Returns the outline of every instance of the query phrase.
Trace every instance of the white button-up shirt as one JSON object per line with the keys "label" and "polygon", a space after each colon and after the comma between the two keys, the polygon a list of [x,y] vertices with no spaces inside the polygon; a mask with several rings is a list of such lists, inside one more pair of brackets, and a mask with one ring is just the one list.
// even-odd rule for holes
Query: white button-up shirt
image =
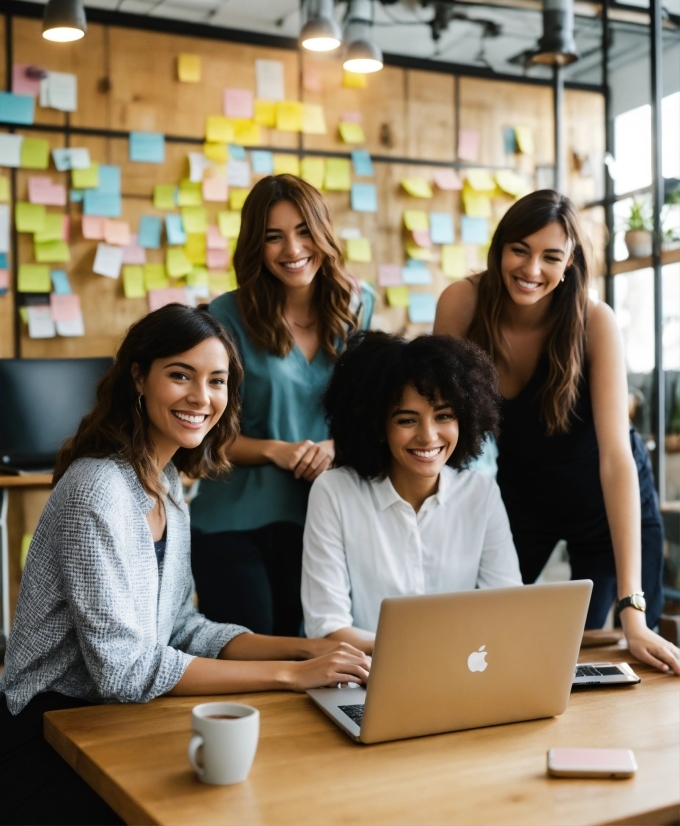
{"label": "white button-up shirt", "polygon": [[426,499],[418,513],[397,493],[388,477],[382,481],[365,481],[349,468],[329,470],[317,478],[311,489],[304,535],[302,599],[307,637],[318,638],[350,625],[375,633],[382,599],[391,596],[452,592],[523,584],[508,520],[498,486],[492,478],[471,470],[457,471],[445,465],[441,473],[437,492]]}

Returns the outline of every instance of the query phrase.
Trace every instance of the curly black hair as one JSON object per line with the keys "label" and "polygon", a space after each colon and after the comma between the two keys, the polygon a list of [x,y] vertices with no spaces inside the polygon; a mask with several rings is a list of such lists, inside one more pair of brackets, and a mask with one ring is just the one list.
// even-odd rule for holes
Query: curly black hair
{"label": "curly black hair", "polygon": [[407,385],[412,384],[418,392],[432,403],[445,402],[451,405],[459,424],[459,438],[448,464],[457,469],[466,468],[470,460],[479,456],[486,436],[497,431],[499,416],[499,399],[495,368],[486,353],[470,342],[446,335],[422,335],[410,341],[398,336],[378,331],[361,331],[350,337],[345,350],[339,358],[323,400],[331,436],[335,443],[335,467],[350,466],[364,479],[385,479],[391,463],[391,455],[386,439],[386,424],[390,410],[399,402]]}

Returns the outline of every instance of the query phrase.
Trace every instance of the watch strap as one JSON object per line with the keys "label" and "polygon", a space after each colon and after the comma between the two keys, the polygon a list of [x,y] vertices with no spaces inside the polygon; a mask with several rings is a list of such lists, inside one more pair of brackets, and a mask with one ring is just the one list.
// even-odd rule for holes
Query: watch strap
{"label": "watch strap", "polygon": [[639,592],[627,596],[618,601],[616,605],[616,612],[619,613],[624,609],[628,607],[632,607],[643,612],[646,610],[646,605],[643,593]]}

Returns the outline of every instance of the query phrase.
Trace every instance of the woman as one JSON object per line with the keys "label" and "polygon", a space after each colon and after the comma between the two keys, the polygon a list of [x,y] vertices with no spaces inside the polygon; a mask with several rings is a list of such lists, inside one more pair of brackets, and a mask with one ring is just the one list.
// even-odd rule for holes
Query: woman
{"label": "woman", "polygon": [[115,816],[42,739],[43,711],[106,702],[144,702],[164,694],[199,695],[283,688],[303,689],[367,674],[368,662],[361,652],[309,640],[259,636],[238,625],[211,623],[194,608],[190,566],[189,519],[177,470],[196,476],[228,470],[226,451],[238,428],[238,388],[242,372],[237,352],[221,326],[208,312],[171,304],[143,318],[129,330],[112,367],[99,384],[96,405],[58,455],[54,488],[34,535],[23,574],[14,624],[9,638],[0,690],[6,696],[0,707],[0,791],[3,823],[57,823],[119,822]]}
{"label": "woman", "polygon": [[304,535],[302,597],[307,635],[347,642],[371,654],[383,597],[521,585],[521,578],[507,518],[496,483],[490,477],[462,468],[479,453],[486,433],[495,431],[498,414],[493,366],[479,348],[447,336],[422,336],[410,342],[385,333],[373,332],[355,335],[339,360],[324,400],[336,449],[335,468],[321,475],[312,486]]}
{"label": "woman", "polygon": [[662,528],[648,457],[639,436],[629,427],[626,372],[619,332],[611,308],[589,296],[587,263],[577,211],[568,199],[548,189],[527,195],[511,207],[500,222],[490,245],[487,271],[449,286],[440,297],[434,331],[468,338],[486,349],[496,365],[502,402],[497,480],[507,509],[525,583],[535,581],[558,540],[567,540],[573,578],[592,578],[594,586],[586,628],[601,628],[615,599],[630,651],[643,662],[680,674],[679,650],[650,630],[658,621],[662,608]]}
{"label": "woman", "polygon": [[335,238],[326,203],[314,187],[291,175],[268,176],[256,184],[244,204],[241,230],[233,259],[239,288],[214,300],[209,309],[230,332],[239,350],[245,371],[241,432],[228,451],[235,468],[227,479],[203,481],[192,505],[192,563],[201,611],[218,622],[228,617],[262,633],[297,635],[301,625],[300,584],[303,528],[310,484],[333,463],[334,449],[320,403],[338,354],[351,330],[369,325],[374,300],[368,288],[359,291],[344,269],[341,250]]}

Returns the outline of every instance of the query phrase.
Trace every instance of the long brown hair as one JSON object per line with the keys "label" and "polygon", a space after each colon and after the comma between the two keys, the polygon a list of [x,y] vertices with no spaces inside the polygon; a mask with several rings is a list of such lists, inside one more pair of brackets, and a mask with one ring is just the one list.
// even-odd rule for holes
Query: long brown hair
{"label": "long brown hair", "polygon": [[147,376],[153,361],[188,351],[206,339],[216,336],[224,346],[228,356],[229,368],[227,380],[228,402],[224,413],[199,446],[192,449],[180,448],[173,457],[174,466],[193,477],[215,475],[230,469],[226,451],[239,429],[240,400],[238,391],[243,372],[237,349],[220,323],[203,306],[195,309],[178,304],[170,304],[147,315],[130,327],[118,351],[113,365],[102,378],[97,386],[95,407],[82,420],[76,434],[65,443],[58,455],[52,484],[58,482],[72,462],[81,457],[103,458],[115,455],[130,463],[147,493],[160,499],[164,493],[155,461],[147,414],[136,389],[132,373],[133,365],[137,363],[141,377]]}
{"label": "long brown hair", "polygon": [[586,314],[588,299],[588,267],[580,221],[574,204],[567,198],[552,190],[540,190],[521,198],[503,216],[494,234],[488,253],[487,269],[480,277],[476,311],[468,336],[489,353],[494,362],[508,364],[508,355],[500,324],[505,301],[510,300],[501,275],[501,261],[504,245],[522,240],[552,223],[559,223],[572,245],[572,261],[564,273],[564,281],[553,291],[550,306],[550,328],[545,346],[549,365],[548,377],[540,392],[540,412],[548,436],[568,432],[570,416],[577,402],[578,386],[584,359]]}
{"label": "long brown hair", "polygon": [[351,281],[344,269],[342,252],[335,237],[327,205],[321,194],[307,182],[288,174],[263,178],[253,188],[243,206],[241,227],[234,255],[234,266],[239,287],[237,299],[244,324],[256,346],[282,358],[293,350],[294,341],[284,317],[285,291],[281,282],[267,270],[263,262],[267,218],[272,205],[282,201],[289,201],[298,209],[306,224],[313,242],[322,256],[322,263],[314,281],[313,303],[316,314],[321,348],[331,356],[336,357],[338,341],[344,341],[357,325],[356,318],[350,309],[351,293]]}

